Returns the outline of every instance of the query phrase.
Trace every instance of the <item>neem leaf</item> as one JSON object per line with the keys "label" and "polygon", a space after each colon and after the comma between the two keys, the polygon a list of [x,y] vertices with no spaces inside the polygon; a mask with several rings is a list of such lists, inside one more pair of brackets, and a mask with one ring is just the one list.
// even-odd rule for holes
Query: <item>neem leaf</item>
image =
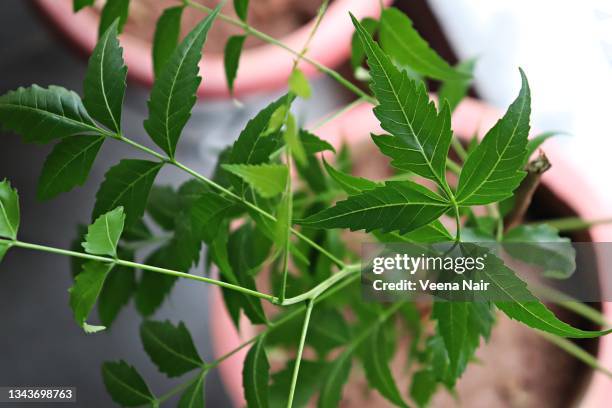
{"label": "neem leaf", "polygon": [[227,42],[224,51],[224,63],[226,78],[230,92],[233,93],[234,83],[238,69],[240,57],[246,36],[244,35],[239,35],[237,36],[231,36]]}
{"label": "neem leaf", "polygon": [[117,134],[121,133],[121,120],[122,108],[126,87],[127,70],[123,58],[123,51],[117,38],[118,34],[118,20],[115,20],[100,38],[89,60],[88,67],[84,83],[84,97],[83,104],[92,117]]}
{"label": "neem leaf", "polygon": [[337,408],[342,398],[342,389],[344,385],[348,380],[351,368],[353,354],[352,349],[348,349],[341,354],[329,364],[328,372],[322,386],[318,402],[318,408]]}
{"label": "neem leaf", "polygon": [[118,19],[118,31],[122,32],[128,16],[130,0],[107,0],[101,14],[99,26],[99,37],[101,38],[110,26]]}
{"label": "neem leaf", "polygon": [[[119,265],[113,268],[108,274],[98,298],[98,315],[101,323],[106,327],[110,327],[123,307],[128,303],[136,288],[135,273],[135,269]],[[128,256],[120,253],[122,259],[131,258],[134,256]]]}
{"label": "neem leaf", "polygon": [[469,155],[465,162],[460,175],[457,190],[457,201],[463,206],[487,204],[499,201],[510,196],[525,175],[523,167],[529,129],[530,103],[531,99],[529,87],[525,73],[521,69],[522,87],[518,96],[508,109],[505,115],[491,128],[482,141]]}
{"label": "neem leaf", "polygon": [[290,150],[291,154],[298,164],[305,165],[307,161],[306,153],[299,136],[299,130],[294,116],[289,112],[286,120],[285,129],[283,133],[283,138],[287,146]]}
{"label": "neem leaf", "polygon": [[570,238],[560,237],[557,229],[545,224],[539,225],[521,225],[507,232],[503,238],[503,243],[509,243],[508,245],[504,245],[504,249],[514,258],[525,262],[543,267],[543,275],[550,278],[565,279],[571,276],[574,272],[576,268],[576,252],[571,243]]}
{"label": "neem leaf", "polygon": [[66,192],[77,186],[81,185],[86,181],[94,161],[105,138],[104,136],[90,136],[79,135],[66,137],[56,144],[44,163],[40,178],[37,191],[37,197],[41,200],[46,200],[54,197],[63,192]]}
{"label": "neem leaf", "polygon": [[[178,278],[174,276],[145,271],[142,275],[141,279],[136,288],[135,299],[136,308],[140,314],[146,317],[151,316],[161,305],[170,292],[175,283]],[[145,264],[160,267],[172,269],[171,261],[172,259],[171,251],[169,246],[163,246],[157,250],[145,260]]]}
{"label": "neem leaf", "polygon": [[468,334],[468,328],[469,304],[466,302],[442,301],[434,302],[432,317],[438,321],[438,331],[444,342],[448,355],[449,361],[449,365],[448,369],[451,374],[453,382],[460,372],[459,368],[466,341]]}
{"label": "neem leaf", "polygon": [[413,27],[412,22],[406,15],[396,8],[388,8],[383,10],[380,25],[380,41],[384,50],[401,65],[409,67],[418,73],[428,77],[441,80],[470,78],[468,74],[455,70],[433,50],[429,46],[426,42]]}
{"label": "neem leaf", "polygon": [[191,31],[176,49],[161,70],[153,86],[148,103],[149,116],[144,123],[146,131],[156,144],[171,157],[174,156],[177,144],[184,127],[191,115],[191,111],[196,101],[196,92],[201,81],[198,65],[202,56],[202,48],[208,32],[220,9],[220,5]]}
{"label": "neem leaf", "polygon": [[203,371],[198,377],[195,382],[190,385],[185,391],[182,395],[180,399],[178,404],[178,408],[204,408],[205,404],[204,395],[204,382],[207,372]]}
{"label": "neem leaf", "polygon": [[384,184],[359,177],[353,176],[337,170],[324,160],[323,161],[326,170],[329,175],[347,194],[352,195],[360,193],[363,191],[370,190],[381,186]]}
{"label": "neem leaf", "polygon": [[143,216],[151,187],[157,174],[163,165],[163,162],[154,162],[142,160],[122,160],[105,174],[105,180],[101,185],[96,195],[96,201],[92,216],[94,219],[107,212],[119,206],[123,206],[126,216],[125,227],[130,227]]}
{"label": "neem leaf", "polygon": [[95,0],[74,0],[73,3],[73,8],[74,12],[77,12],[86,7],[92,6],[94,4]]}
{"label": "neem leaf", "polygon": [[[470,77],[465,79],[461,79],[447,80],[442,83],[438,92],[439,100],[442,101],[447,100],[452,112],[456,108],[460,101],[464,98],[468,91],[470,86],[471,81]],[[460,63],[456,66],[456,70],[460,72],[464,72],[467,74],[472,75],[476,61],[475,59],[470,59]]]}
{"label": "neem leaf", "polygon": [[171,57],[177,47],[179,39],[181,24],[181,20],[184,6],[177,6],[166,9],[158,20],[156,26],[153,42],[152,50],[154,71],[156,79],[160,74],[164,66]]}
{"label": "neem leaf", "polygon": [[236,15],[244,22],[248,21],[247,20],[248,12],[249,0],[233,0],[233,4]]}
{"label": "neem leaf", "polygon": [[76,276],[74,284],[69,290],[70,296],[70,306],[73,312],[74,317],[76,321],[80,326],[85,328],[87,318],[94,306],[103,286],[106,277],[113,267],[113,263],[103,263],[95,261],[88,261],[83,266],[83,271]]}
{"label": "neem leaf", "polygon": [[562,135],[566,133],[560,132],[550,131],[548,132],[544,132],[539,134],[528,140],[526,148],[527,152],[524,158],[523,167],[528,163],[529,159],[536,150],[548,139],[553,137],[557,135]]}
{"label": "neem leaf", "polygon": [[267,408],[269,405],[269,372],[270,368],[265,350],[265,336],[261,336],[255,343],[248,352],[244,363],[243,374],[243,385],[245,393],[245,398],[249,407],[260,408]]}
{"label": "neem leaf", "polygon": [[[361,41],[358,36],[358,32],[354,32],[352,36],[351,43],[351,64],[354,70],[360,67],[363,62],[365,58],[365,52],[362,45]],[[361,24],[368,33],[373,37],[377,30],[379,25],[378,21],[370,17],[366,17],[360,21]]]}
{"label": "neem leaf", "polygon": [[102,374],[105,386],[113,401],[122,406],[129,407],[133,407],[152,403],[156,399],[141,376],[134,368],[122,360],[118,362],[105,362],[102,366]]}
{"label": "neem leaf", "polygon": [[226,170],[240,177],[258,192],[263,198],[271,198],[281,193],[285,190],[288,180],[289,174],[287,166],[279,164],[239,165],[231,165],[228,164],[221,166]]}
{"label": "neem leaf", "polygon": [[13,240],[17,238],[17,234],[20,222],[20,217],[19,198],[17,190],[11,187],[10,182],[5,179],[0,184],[0,237],[4,238],[8,238]]}
{"label": "neem leaf", "polygon": [[380,104],[374,110],[376,117],[380,120],[382,128],[390,133],[396,142],[393,153],[383,150],[384,154],[390,155],[396,162],[400,161],[410,170],[422,176],[435,181],[441,186],[445,186],[446,161],[452,135],[450,124],[450,110],[447,104],[442,104],[442,110],[438,113],[434,104],[429,97],[424,85],[410,79],[407,73],[396,68],[389,58],[372,39],[366,30],[352,17],[367,55],[372,77],[372,88]]}
{"label": "neem leaf", "polygon": [[214,240],[227,213],[235,204],[231,201],[222,197],[218,194],[211,192],[206,192],[191,206],[191,218],[193,228],[197,235],[201,237],[206,243],[210,243]]}
{"label": "neem leaf", "polygon": [[100,134],[100,130],[86,111],[80,98],[76,93],[57,86],[49,86],[49,88],[42,88],[37,85],[33,85],[28,88],[21,87],[4,95],[0,96],[0,121],[5,129],[14,131],[23,136],[26,142],[47,143],[54,139],[81,134]]}
{"label": "neem leaf", "polygon": [[310,132],[300,128],[299,135],[303,148],[308,155],[313,155],[320,152],[327,151],[336,152],[335,148],[328,142],[322,139]]}
{"label": "neem leaf", "polygon": [[417,372],[413,375],[410,390],[410,395],[419,407],[426,407],[431,398],[435,392],[437,387],[437,382],[432,371],[426,369]]}
{"label": "neem leaf", "polygon": [[140,331],[141,339],[145,350],[160,371],[166,374],[170,377],[176,377],[186,373],[197,368],[201,368],[204,363],[198,353],[195,347],[191,336],[185,325],[181,322],[176,326],[167,320],[163,322],[153,321],[146,321],[141,324]]}
{"label": "neem leaf", "polygon": [[[324,361],[314,361],[302,359],[300,363],[299,380],[296,385],[293,401],[293,408],[300,408],[308,406],[308,402],[317,391],[323,382],[325,373],[327,368],[327,363]],[[275,407],[284,407],[287,402],[288,391],[290,387],[293,372],[295,364],[295,360],[290,360],[282,370],[272,374],[272,384],[270,387],[270,406]]]}
{"label": "neem leaf", "polygon": [[165,186],[153,185],[151,189],[147,206],[146,211],[153,219],[157,225],[168,231],[175,229],[175,222],[176,216],[180,209],[179,197],[176,191],[170,186]]}
{"label": "neem leaf", "polygon": [[88,232],[82,245],[86,252],[97,255],[107,255],[115,257],[117,253],[117,245],[124,227],[125,217],[122,206],[117,208],[98,217],[93,224],[88,227]]}
{"label": "neem leaf", "polygon": [[9,248],[8,244],[0,243],[0,262],[1,262]]}
{"label": "neem leaf", "polygon": [[303,99],[309,99],[312,92],[308,80],[302,71],[296,68],[291,72],[288,82],[289,90],[295,94]]}
{"label": "neem leaf", "polygon": [[298,222],[303,225],[320,228],[349,228],[353,231],[363,229],[367,231],[380,229],[384,232],[398,230],[402,233],[408,232],[427,224],[440,217],[449,208],[449,204],[443,198],[420,185],[409,181],[396,182],[391,180],[383,186],[354,195],[343,201],[337,202],[335,206],[322,211]]}

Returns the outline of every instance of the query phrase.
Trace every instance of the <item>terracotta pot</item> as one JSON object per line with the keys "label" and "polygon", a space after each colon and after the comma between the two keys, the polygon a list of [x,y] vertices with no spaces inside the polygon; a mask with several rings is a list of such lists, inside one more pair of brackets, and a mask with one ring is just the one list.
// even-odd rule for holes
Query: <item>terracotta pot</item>
{"label": "terracotta pot", "polygon": [[[570,167],[564,159],[564,154],[550,142],[545,145],[546,154],[554,165],[549,172],[545,173],[543,180],[545,186],[559,199],[567,204],[577,215],[586,219],[595,219],[609,217],[612,206],[605,202],[598,194],[597,188],[588,184],[588,180],[582,179],[579,169]],[[371,105],[363,104],[344,114],[317,131],[318,135],[338,148],[344,140],[352,146],[369,141],[370,132],[382,132],[377,119],[373,115]],[[215,286],[211,300],[211,329],[215,356],[220,356],[232,350],[256,333],[253,327],[245,320],[241,324],[241,333],[237,332],[224,306],[220,291]],[[462,137],[469,137],[477,132],[482,135],[490,128],[501,115],[499,111],[473,99],[466,99],[456,110],[453,116],[453,130]],[[228,392],[236,406],[245,406],[242,387],[242,367],[247,352],[246,348],[220,365],[221,376]],[[580,407],[600,407],[609,406],[612,395],[609,378],[598,372],[592,377],[582,397]],[[600,338],[598,358],[603,366],[612,368],[612,336]],[[594,242],[603,242],[612,241],[612,225],[595,226],[590,232]],[[603,312],[612,322],[612,303],[603,303]]]}
{"label": "terracotta pot", "polygon": [[[333,68],[344,62],[349,57],[351,37],[354,30],[348,15],[349,10],[359,19],[368,16],[378,16],[380,12],[380,2],[369,0],[334,0],[330,5],[327,13],[310,45],[308,56],[326,66]],[[243,50],[235,86],[235,96],[241,96],[258,91],[274,91],[285,87],[293,64],[293,55],[276,46],[267,44]],[[72,9],[73,0],[35,0],[34,3],[61,34],[80,49],[90,54],[96,44],[99,18],[98,13],[90,8],[84,9],[75,14]],[[151,86],[154,80],[152,65],[151,44],[128,34],[123,34],[121,38],[126,63],[129,68],[129,77],[147,86]],[[200,63],[203,80],[198,91],[200,97],[206,96],[229,97],[224,71],[223,54],[207,54]],[[298,50],[302,48],[311,30],[313,21],[280,40],[293,49]],[[301,68],[307,76],[312,77],[319,72],[311,65],[303,62]],[[393,0],[382,0],[385,5],[391,4]]]}

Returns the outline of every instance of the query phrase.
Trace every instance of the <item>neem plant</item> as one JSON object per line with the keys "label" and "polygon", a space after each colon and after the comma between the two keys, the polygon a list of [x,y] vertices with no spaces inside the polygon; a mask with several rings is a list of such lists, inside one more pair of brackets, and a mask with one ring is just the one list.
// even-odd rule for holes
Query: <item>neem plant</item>
{"label": "neem plant", "polygon": [[[45,162],[38,189],[39,199],[50,199],[83,183],[101,146],[109,140],[127,144],[150,158],[122,160],[108,171],[98,191],[90,227],[79,232],[77,244],[70,251],[17,240],[20,221],[18,194],[7,181],[0,183],[0,258],[13,247],[45,251],[73,257],[75,280],[69,294],[76,323],[91,334],[111,325],[122,307],[132,299],[145,319],[140,329],[144,348],[160,371],[172,378],[190,373],[183,384],[163,394],[153,393],[135,368],[122,361],[102,365],[103,382],[114,401],[122,406],[159,405],[180,393],[180,407],[203,407],[205,374],[242,348],[250,347],[243,370],[245,394],[249,407],[302,406],[317,395],[319,407],[337,407],[352,368],[359,360],[370,386],[396,406],[407,406],[408,397],[397,386],[388,366],[400,333],[411,332],[413,353],[420,365],[411,382],[410,399],[423,407],[439,385],[452,389],[483,339],[489,337],[496,309],[547,335],[562,347],[573,350],[565,337],[583,338],[604,335],[607,331],[582,331],[559,320],[502,261],[490,263],[483,275],[495,292],[505,292],[508,302],[432,302],[432,314],[420,312],[413,303],[364,304],[360,296],[358,256],[345,246],[343,229],[373,231],[371,240],[424,243],[454,241],[459,245],[468,233],[499,240],[566,241],[551,225],[521,225],[538,175],[547,167],[542,158],[528,162],[530,156],[549,134],[529,141],[530,91],[523,71],[521,93],[481,142],[473,141],[466,152],[451,131],[451,112],[468,90],[473,62],[451,67],[432,50],[413,28],[409,19],[396,9],[384,9],[380,21],[352,19],[356,29],[352,61],[361,78],[368,78],[374,95],[369,95],[329,68],[316,65],[365,100],[375,103],[374,111],[387,135],[372,136],[377,147],[390,158],[397,173],[393,180],[373,181],[351,175],[347,148],[338,153],[335,168],[318,155],[335,153],[333,146],[299,126],[290,109],[295,97],[309,98],[311,89],[297,65],[307,51],[291,51],[296,57],[288,94],[271,103],[247,124],[234,144],[220,154],[215,174],[209,178],[183,165],[174,153],[195,101],[201,50],[214,20],[219,17],[279,46],[287,47],[246,24],[247,1],[235,1],[237,20],[188,1],[167,11],[159,21],[154,47],[156,79],[149,100],[149,115],[143,126],[159,151],[137,143],[122,132],[121,115],[127,72],[117,36],[127,16],[127,0],[109,0],[103,12],[100,40],[91,57],[84,84],[84,98],[58,86],[20,88],[0,97],[0,123],[34,143],[58,142]],[[261,328],[260,333],[218,360],[203,362],[184,324],[149,320],[180,277],[221,287],[227,308],[237,327],[241,313]],[[171,166],[193,177],[178,188],[153,186],[156,176],[163,166]],[[179,44],[178,39],[181,13],[187,6],[210,12]],[[231,88],[244,37],[229,39],[226,56],[228,79]],[[281,371],[271,374],[266,350],[282,346],[290,357]],[[220,279],[194,273],[204,242],[207,247],[206,270],[213,264],[220,272]],[[424,78],[443,81],[438,107],[429,99]],[[153,242],[158,246],[141,264],[142,245]],[[457,222],[452,235],[439,219],[449,216]],[[91,311],[97,303],[99,325],[93,325]],[[491,210],[485,217],[472,210],[481,205]],[[461,162],[453,161],[448,153],[452,144]],[[301,181],[298,185],[289,174],[294,165]],[[93,0],[75,1],[75,9],[92,4]],[[423,329],[430,321],[437,327],[432,335]],[[151,231],[152,222],[164,233],[155,237]],[[271,294],[258,290],[265,278]],[[303,359],[304,348],[312,348],[311,359]],[[275,306],[273,313],[263,308],[262,301]],[[450,182],[447,173],[456,173],[458,182]],[[324,3],[316,19],[320,22],[326,8]],[[372,37],[378,32],[382,48]],[[366,57],[369,71],[360,65]]]}

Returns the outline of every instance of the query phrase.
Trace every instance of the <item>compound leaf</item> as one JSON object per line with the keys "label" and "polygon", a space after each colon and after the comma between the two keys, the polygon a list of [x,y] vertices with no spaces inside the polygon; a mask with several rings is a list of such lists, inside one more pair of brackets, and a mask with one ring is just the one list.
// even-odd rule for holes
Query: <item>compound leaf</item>
{"label": "compound leaf", "polygon": [[[69,289],[70,297],[70,305],[76,322],[86,330],[94,328],[94,326],[89,326],[86,322],[87,318],[94,306],[103,287],[106,277],[113,267],[112,263],[103,263],[95,261],[90,261],[83,264],[83,271],[77,275],[73,286]],[[97,327],[95,331],[103,330],[105,327]]]}
{"label": "compound leaf", "polygon": [[102,366],[102,374],[105,386],[113,401],[122,406],[131,407],[150,404],[156,399],[141,376],[134,368],[122,360],[118,362],[105,362]]}
{"label": "compound leaf", "polygon": [[110,26],[118,19],[118,31],[122,32],[128,17],[130,0],[107,0],[101,14],[99,26],[99,37],[101,38]]}
{"label": "compound leaf", "polygon": [[97,255],[108,255],[114,257],[117,255],[117,245],[122,234],[125,221],[125,215],[121,206],[98,217],[93,224],[88,227],[88,232],[82,245],[86,252]]}
{"label": "compound leaf", "polygon": [[160,74],[164,66],[171,57],[178,45],[180,32],[182,15],[185,6],[177,6],[166,9],[158,20],[156,26],[152,50],[154,71],[156,79]]}
{"label": "compound leaf", "polygon": [[243,164],[241,165],[222,165],[224,169],[240,177],[259,193],[263,198],[270,198],[276,196],[284,191],[288,182],[289,172],[287,166],[279,164],[270,164],[248,165]]}
{"label": "compound leaf", "polygon": [[243,385],[245,393],[245,398],[249,407],[260,408],[267,408],[269,405],[269,373],[270,367],[265,349],[265,336],[261,336],[248,352],[245,361],[243,371]]}

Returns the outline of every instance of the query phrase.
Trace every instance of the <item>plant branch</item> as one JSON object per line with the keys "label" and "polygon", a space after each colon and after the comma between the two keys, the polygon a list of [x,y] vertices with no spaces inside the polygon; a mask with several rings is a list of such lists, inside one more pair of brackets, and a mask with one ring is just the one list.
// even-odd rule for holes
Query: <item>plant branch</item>
{"label": "plant branch", "polygon": [[[248,34],[260,39],[270,44],[274,45],[283,49],[297,57],[301,56],[299,52],[291,48],[281,41],[274,38],[254,28],[241,20],[219,12],[218,18],[228,23],[241,28]],[[344,77],[336,71],[312,59],[307,56],[303,56],[303,60],[315,67],[319,71],[326,74],[355,94],[363,98],[371,103],[376,103],[376,99],[369,95]],[[195,9],[208,13],[212,12],[212,9],[208,7],[190,0],[185,0],[185,4]]]}
{"label": "plant branch", "polygon": [[189,380],[178,385],[166,393],[156,399],[156,403],[160,404],[164,402],[173,396],[187,388],[193,384],[197,382],[203,381],[209,369],[209,367],[203,369],[199,372],[193,377]]}
{"label": "plant branch", "polygon": [[535,225],[546,224],[557,229],[561,232],[565,232],[578,231],[588,229],[594,226],[602,225],[607,224],[612,224],[612,218],[599,219],[593,220],[584,220],[580,218],[576,217],[568,217],[566,218],[554,219],[535,222],[531,223],[527,223],[527,225]]}
{"label": "plant branch", "polygon": [[359,263],[347,266],[340,271],[323,281],[313,288],[304,293],[291,298],[285,299],[281,304],[281,306],[287,306],[315,299],[333,285],[337,282],[354,273],[359,272],[360,268]]}
{"label": "plant branch", "polygon": [[309,327],[310,319],[312,312],[314,303],[314,299],[312,299],[307,302],[307,307],[303,325],[299,344],[292,376],[290,387],[288,400],[287,404],[287,408],[292,408],[293,400],[297,383],[297,379],[299,374],[300,365],[304,348],[307,332]]}

